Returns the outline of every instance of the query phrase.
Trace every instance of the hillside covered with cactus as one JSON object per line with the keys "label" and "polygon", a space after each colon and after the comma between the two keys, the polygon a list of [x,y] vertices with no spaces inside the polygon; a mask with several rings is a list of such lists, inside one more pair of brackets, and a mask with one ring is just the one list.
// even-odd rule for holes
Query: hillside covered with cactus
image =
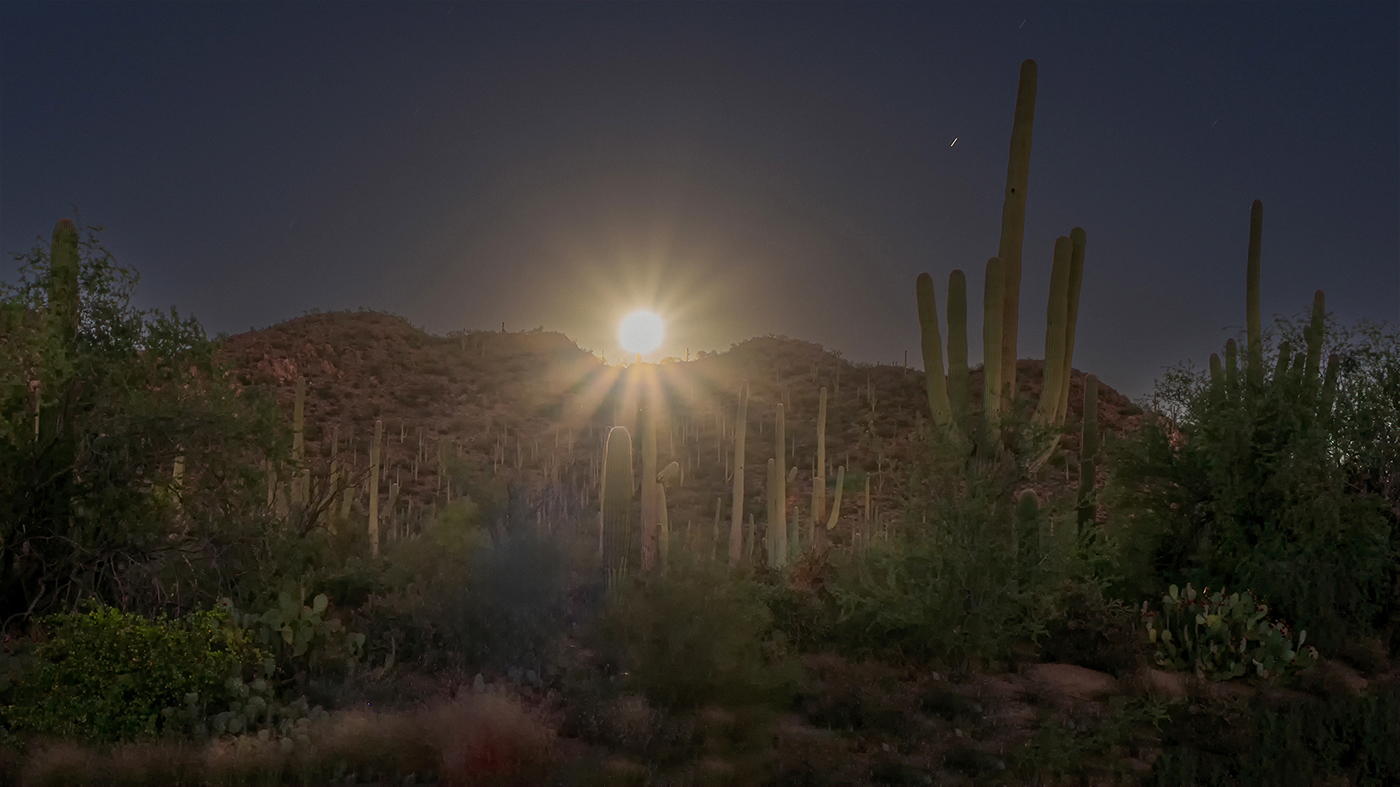
{"label": "hillside covered with cactus", "polygon": [[[219,356],[239,385],[262,387],[274,393],[285,429],[291,432],[298,376],[305,378],[305,431],[308,456],[314,466],[328,466],[333,441],[354,472],[364,473],[376,420],[385,430],[384,478],[400,483],[399,506],[415,531],[434,503],[448,500],[451,478],[438,453],[490,470],[492,475],[537,497],[557,478],[570,487],[580,527],[596,527],[601,462],[606,434],[627,397],[627,368],[609,366],[559,333],[470,331],[444,337],[431,335],[396,317],[366,311],[310,315],[226,339]],[[872,527],[899,519],[911,437],[928,421],[924,371],[899,366],[856,364],[814,344],[780,337],[759,337],[690,361],[672,360],[658,366],[668,391],[669,421],[658,444],[658,463],[680,462],[683,480],[668,494],[671,522],[691,532],[696,549],[711,544],[716,499],[720,499],[725,538],[730,517],[734,430],[740,384],[749,382],[746,512],[762,514],[766,492],[762,466],[773,453],[774,405],[785,404],[790,465],[800,469],[789,500],[810,501],[820,389],[829,390],[825,451],[831,480],[838,465],[850,468],[840,518],[843,539],[864,522],[864,483],[869,475]],[[1063,470],[1034,484],[1045,499],[1079,483],[1078,450],[1085,373],[1074,369],[1065,435],[1051,464]],[[1120,435],[1135,429],[1144,411],[1107,385],[1099,384],[1098,416],[1106,433]],[[1041,395],[1043,362],[1024,358],[1018,364],[1019,399],[1034,401]],[[973,410],[980,409],[983,371],[970,370]],[[583,410],[574,405],[581,393],[602,389]],[[357,511],[366,510],[366,486],[357,491]]]}

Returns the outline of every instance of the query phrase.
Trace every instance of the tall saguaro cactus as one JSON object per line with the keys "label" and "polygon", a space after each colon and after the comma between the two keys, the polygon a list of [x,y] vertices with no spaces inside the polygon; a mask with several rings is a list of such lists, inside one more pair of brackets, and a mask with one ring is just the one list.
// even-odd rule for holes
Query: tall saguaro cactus
{"label": "tall saguaro cactus", "polygon": [[926,379],[926,392],[931,414],[935,424],[946,426],[951,420],[949,399],[943,361],[942,339],[940,332],[935,292],[932,277],[927,273],[920,273],[916,279],[916,296],[921,335],[921,347]]}
{"label": "tall saguaro cactus", "polygon": [[1086,234],[1082,227],[1074,227],[1071,232],[1070,237],[1072,246],[1068,294],[1067,335],[1060,394],[1056,422],[1062,424],[1068,412],[1069,391],[1070,386],[1082,281],[1086,242]]}
{"label": "tall saguaro cactus", "polygon": [[379,486],[381,455],[381,446],[383,439],[383,420],[376,419],[374,437],[370,447],[369,506],[369,514],[368,531],[371,544],[371,556],[377,559],[379,552]]}
{"label": "tall saguaro cactus", "polygon": [[602,486],[600,496],[600,545],[609,589],[629,573],[632,550],[632,499],[633,489],[632,438],[625,426],[615,426],[610,429],[607,436],[602,473]]}
{"label": "tall saguaro cactus", "polygon": [[644,396],[640,427],[642,439],[642,482],[641,495],[642,545],[641,568],[644,573],[649,573],[656,567],[659,533],[659,513],[656,480],[657,475],[656,432],[658,420],[655,413],[654,391],[647,391]]}
{"label": "tall saguaro cactus", "polygon": [[736,568],[743,557],[743,515],[746,431],[749,383],[745,379],[740,386],[737,418],[735,423],[733,485],[733,493],[729,547],[729,565]]}
{"label": "tall saguaro cactus", "polygon": [[1036,411],[1036,418],[1043,424],[1055,424],[1062,380],[1065,376],[1064,361],[1066,350],[1070,271],[1072,244],[1068,237],[1062,236],[1055,241],[1053,263],[1047,312],[1042,392]]}
{"label": "tall saguaro cactus", "polygon": [[954,269],[949,276],[947,302],[948,345],[947,350],[948,364],[947,388],[951,416],[955,424],[961,423],[967,416],[969,397],[969,375],[967,341],[966,276],[962,270]]}
{"label": "tall saguaro cactus", "polygon": [[984,291],[984,319],[983,328],[984,380],[983,407],[984,419],[989,426],[999,419],[1001,410],[1002,370],[1002,342],[1003,324],[1002,315],[1003,303],[1004,265],[1001,259],[993,257],[986,264]]}
{"label": "tall saguaro cactus", "polygon": [[77,333],[80,316],[79,285],[78,231],[73,221],[64,217],[56,223],[50,254],[50,272],[48,313],[58,326],[65,349],[71,351]]}
{"label": "tall saguaro cactus", "polygon": [[1261,200],[1254,200],[1251,210],[1247,264],[1247,321],[1248,357],[1246,374],[1249,385],[1258,386],[1263,383],[1263,353],[1260,284],[1263,209]]}
{"label": "tall saguaro cactus", "polygon": [[776,478],[775,498],[776,508],[776,537],[775,544],[779,557],[778,567],[787,565],[788,547],[788,532],[786,518],[786,482],[787,478],[786,457],[785,413],[784,404],[778,403],[776,411],[775,442]]}
{"label": "tall saguaro cactus", "polygon": [[1000,348],[1000,383],[1010,385],[1011,395],[1016,395],[1016,379],[1018,316],[1026,201],[1036,96],[1038,68],[1034,60],[1027,59],[1021,64],[1011,140],[998,257],[1004,264],[1004,276],[1001,343]]}

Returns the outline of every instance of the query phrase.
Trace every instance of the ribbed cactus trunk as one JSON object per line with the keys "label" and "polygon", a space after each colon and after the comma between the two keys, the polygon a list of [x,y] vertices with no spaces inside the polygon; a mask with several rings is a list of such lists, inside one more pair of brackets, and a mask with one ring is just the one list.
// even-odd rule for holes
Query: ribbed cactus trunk
{"label": "ribbed cactus trunk", "polygon": [[954,270],[949,274],[947,315],[948,329],[948,372],[947,383],[951,417],[955,424],[962,424],[967,416],[969,401],[969,373],[967,335],[966,276],[962,270]]}
{"label": "ribbed cactus trunk", "polygon": [[983,409],[984,419],[988,428],[994,427],[1000,419],[1001,407],[1002,373],[1003,287],[1003,261],[994,257],[987,261],[984,288],[984,310],[983,343],[984,362]]}
{"label": "ribbed cactus trunk", "polygon": [[379,488],[381,453],[381,446],[383,438],[383,421],[376,419],[373,441],[370,447],[369,510],[368,530],[372,558],[377,558],[379,554]]}
{"label": "ribbed cactus trunk", "polygon": [[1021,64],[1011,140],[998,257],[1004,263],[1003,307],[1001,311],[1000,380],[999,392],[1009,385],[1010,397],[1016,393],[1017,333],[1026,201],[1037,85],[1037,66],[1034,60],[1027,59]]}
{"label": "ribbed cactus trunk", "polygon": [[916,299],[921,338],[921,347],[926,380],[926,394],[933,420],[939,427],[945,427],[951,422],[951,411],[943,360],[942,340],[936,303],[936,295],[931,275],[921,272],[916,279]]}
{"label": "ribbed cactus trunk", "polygon": [[789,552],[788,541],[788,530],[786,518],[786,483],[787,477],[786,456],[785,409],[782,403],[778,403],[776,410],[775,443],[776,477],[775,503],[776,507],[776,544],[778,555],[778,567],[786,566]]}
{"label": "ribbed cactus trunk", "polygon": [[779,564],[779,553],[777,536],[778,526],[778,512],[781,508],[777,500],[778,481],[777,477],[776,462],[775,458],[769,458],[767,462],[767,482],[766,486],[767,520],[765,531],[765,541],[766,561],[769,568],[777,568]]}
{"label": "ribbed cactus trunk", "polygon": [[744,380],[741,384],[739,395],[737,416],[735,424],[731,525],[729,543],[729,564],[732,568],[738,566],[743,556],[743,532],[745,449],[748,399],[748,381]]}
{"label": "ribbed cactus trunk", "polygon": [[1263,210],[1261,201],[1255,200],[1251,209],[1247,267],[1247,322],[1248,356],[1246,372],[1249,385],[1256,387],[1263,384],[1263,356],[1260,279]]}
{"label": "ribbed cactus trunk", "polygon": [[1072,246],[1068,294],[1067,333],[1063,366],[1064,370],[1055,421],[1058,425],[1063,423],[1069,411],[1068,406],[1080,299],[1086,243],[1086,234],[1082,227],[1074,227],[1071,232],[1070,237]]}
{"label": "ribbed cactus trunk", "polygon": [[833,498],[833,502],[829,517],[826,524],[826,529],[829,531],[835,528],[839,518],[842,497],[844,486],[845,466],[843,465],[838,468],[836,483],[836,490]]}
{"label": "ribbed cactus trunk", "polygon": [[1068,237],[1060,236],[1055,243],[1049,298],[1047,305],[1047,318],[1043,372],[1043,387],[1036,411],[1036,419],[1042,424],[1055,424],[1060,395],[1061,383],[1064,378],[1065,344],[1067,338],[1068,298],[1072,245]]}
{"label": "ribbed cactus trunk", "polygon": [[616,426],[609,429],[605,448],[600,496],[600,542],[607,583],[610,589],[629,573],[633,550],[632,500],[633,482],[632,437],[625,427]]}
{"label": "ribbed cactus trunk", "polygon": [[656,429],[657,421],[654,401],[655,391],[644,392],[640,426],[642,439],[641,511],[642,525],[642,545],[641,568],[644,573],[650,573],[656,566],[658,550],[659,528],[659,511],[656,491],[657,463]]}

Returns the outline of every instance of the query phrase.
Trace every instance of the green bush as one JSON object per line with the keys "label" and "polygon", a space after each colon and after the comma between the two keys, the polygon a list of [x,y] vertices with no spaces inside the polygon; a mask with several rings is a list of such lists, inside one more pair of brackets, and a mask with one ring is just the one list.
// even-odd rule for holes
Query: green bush
{"label": "green bush", "polygon": [[730,705],[785,705],[800,673],[782,638],[773,629],[771,614],[751,581],[733,576],[722,564],[673,555],[669,573],[616,588],[594,631],[596,646],[653,703],[675,709],[686,709],[713,702]]}
{"label": "green bush", "polygon": [[1110,463],[1109,502],[1123,576],[1135,578],[1125,593],[1153,597],[1172,583],[1248,588],[1275,603],[1280,614],[1309,632],[1310,641],[1330,652],[1349,639],[1370,635],[1397,610],[1393,592],[1400,541],[1400,490],[1392,481],[1400,471],[1394,436],[1400,425],[1400,337],[1371,332],[1336,342],[1337,390],[1329,402],[1319,379],[1307,379],[1296,366],[1259,384],[1216,382],[1182,368],[1158,385],[1176,425],[1149,418],[1136,434],[1118,442]]}
{"label": "green bush", "polygon": [[1073,517],[1047,506],[1028,518],[1013,511],[1012,489],[1028,472],[1028,458],[1036,453],[1030,442],[1005,451],[981,444],[970,457],[963,446],[931,440],[911,467],[910,493],[901,526],[893,529],[887,539],[876,539],[838,558],[829,586],[837,611],[837,637],[851,650],[940,659],[957,670],[1006,657],[1013,643],[1038,637],[1057,607],[1057,594],[1078,547]]}
{"label": "green bush", "polygon": [[53,629],[34,649],[34,661],[3,696],[3,719],[14,732],[104,742],[150,737],[164,731],[165,708],[184,706],[200,698],[224,697],[229,678],[240,678],[246,666],[265,658],[243,631],[231,626],[221,612],[201,612],[180,620],[161,619],[154,622],[107,607],[82,613],[54,616],[44,622]]}

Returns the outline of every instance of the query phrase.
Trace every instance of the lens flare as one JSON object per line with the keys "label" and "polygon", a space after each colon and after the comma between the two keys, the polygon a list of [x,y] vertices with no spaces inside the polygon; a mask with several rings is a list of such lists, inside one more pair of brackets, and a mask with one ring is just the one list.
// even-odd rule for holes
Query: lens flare
{"label": "lens flare", "polygon": [[664,336],[664,323],[658,315],[651,311],[639,310],[631,313],[624,317],[619,326],[618,337],[621,346],[630,353],[646,354],[654,351],[661,346]]}

